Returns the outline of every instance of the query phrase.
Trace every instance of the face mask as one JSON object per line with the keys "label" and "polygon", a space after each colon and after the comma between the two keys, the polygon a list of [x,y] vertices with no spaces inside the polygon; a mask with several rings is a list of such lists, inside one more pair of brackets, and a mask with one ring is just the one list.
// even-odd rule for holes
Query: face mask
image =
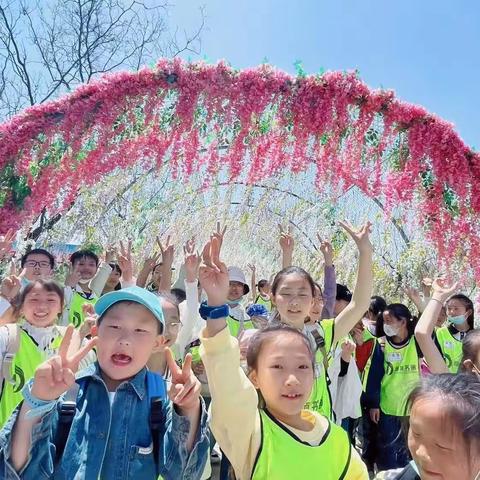
{"label": "face mask", "polygon": [[392,337],[397,335],[398,333],[398,328],[388,325],[384,325],[384,331],[386,336],[388,337]]}
{"label": "face mask", "polygon": [[370,322],[371,321],[367,318],[363,318],[362,321],[364,327],[374,336],[376,336],[376,325]]}
{"label": "face mask", "polygon": [[457,316],[448,316],[447,319],[451,324],[456,325],[462,325],[465,321],[465,315],[461,315]]}

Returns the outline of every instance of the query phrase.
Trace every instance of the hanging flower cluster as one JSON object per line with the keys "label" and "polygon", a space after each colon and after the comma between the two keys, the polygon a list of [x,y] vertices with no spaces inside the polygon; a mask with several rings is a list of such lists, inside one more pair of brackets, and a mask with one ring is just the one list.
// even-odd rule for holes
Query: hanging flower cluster
{"label": "hanging flower cluster", "polygon": [[92,83],[80,87],[70,95],[29,109],[0,125],[0,231],[19,226],[32,219],[46,207],[51,211],[60,211],[74,201],[81,187],[93,185],[112,170],[143,162],[169,163],[173,175],[184,178],[194,173],[203,173],[206,186],[223,168],[228,168],[231,181],[242,175],[252,183],[286,170],[296,174],[315,164],[317,189],[327,184],[345,190],[355,184],[369,197],[381,198],[388,211],[401,206],[410,214],[413,210],[444,261],[459,255],[467,256],[480,281],[480,156],[464,144],[451,125],[420,107],[400,102],[391,91],[371,90],[353,73],[327,72],[321,75],[294,77],[265,65],[252,69],[238,71],[225,64],[186,63],[178,59],[161,59],[153,69],[110,74]]}

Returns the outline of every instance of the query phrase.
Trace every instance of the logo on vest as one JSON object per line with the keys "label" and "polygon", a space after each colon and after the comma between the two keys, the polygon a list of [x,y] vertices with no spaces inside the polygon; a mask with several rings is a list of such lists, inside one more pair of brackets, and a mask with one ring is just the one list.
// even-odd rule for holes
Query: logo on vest
{"label": "logo on vest", "polygon": [[445,348],[449,349],[453,349],[453,343],[449,341],[445,341],[444,344]]}
{"label": "logo on vest", "polygon": [[402,354],[398,352],[389,352],[386,357],[388,362],[398,362],[402,361]]}
{"label": "logo on vest", "polygon": [[14,374],[12,378],[13,382],[14,382],[13,387],[13,391],[16,393],[20,392],[25,384],[25,375],[23,370],[20,366],[16,365],[15,364],[14,370]]}

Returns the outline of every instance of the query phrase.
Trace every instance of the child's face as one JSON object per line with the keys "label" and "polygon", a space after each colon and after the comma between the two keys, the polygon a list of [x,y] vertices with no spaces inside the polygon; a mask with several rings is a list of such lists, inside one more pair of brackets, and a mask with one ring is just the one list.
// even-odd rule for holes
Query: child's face
{"label": "child's face", "polygon": [[163,342],[163,336],[158,334],[158,321],[148,309],[136,302],[118,304],[111,307],[104,316],[99,326],[91,330],[98,336],[97,345],[97,351],[98,361],[108,387],[114,389],[122,382],[136,375],[147,363],[152,353],[159,350]]}
{"label": "child's face", "polygon": [[181,323],[179,315],[178,307],[168,301],[169,300],[161,299],[161,305],[165,320],[165,336],[164,334],[165,341],[164,346],[169,347],[175,343],[177,339],[179,330],[181,326]]}
{"label": "child's face", "polygon": [[243,297],[244,293],[244,284],[240,282],[236,281],[230,281],[229,283],[229,287],[228,300],[233,301],[239,300],[239,299]]}
{"label": "child's face", "polygon": [[81,280],[90,280],[96,275],[97,271],[97,265],[94,259],[90,257],[84,257],[75,261],[73,266],[80,274]]}
{"label": "child's face", "polygon": [[273,300],[280,315],[282,322],[298,329],[303,329],[305,320],[308,316],[313,305],[313,297],[311,288],[309,282],[301,276],[296,274],[290,274],[283,278],[279,285]]}
{"label": "child's face", "polygon": [[462,432],[458,431],[454,425],[449,426],[450,422],[446,421],[448,413],[444,398],[436,397],[424,397],[417,400],[412,407],[408,440],[408,447],[416,464],[419,469],[422,480],[472,480],[480,469],[480,453],[478,445],[467,446],[462,437]]}
{"label": "child's face", "polygon": [[30,281],[49,278],[51,277],[52,271],[50,260],[47,256],[43,254],[35,253],[28,255],[24,264],[25,273],[25,277]]}
{"label": "child's face", "polygon": [[313,304],[309,313],[309,315],[310,323],[314,323],[320,320],[324,304],[323,297],[318,287],[315,287],[315,295],[313,299]]}
{"label": "child's face", "polygon": [[50,292],[44,289],[41,285],[37,284],[33,288],[26,296],[21,311],[26,320],[31,324],[37,327],[46,327],[54,324],[62,310],[61,305],[61,300],[59,296],[56,292]]}
{"label": "child's face", "polygon": [[257,369],[250,374],[250,378],[255,387],[260,390],[268,408],[273,415],[281,419],[297,415],[301,412],[310,395],[312,389],[314,378],[311,355],[304,341],[297,335],[290,333],[274,335],[262,346],[257,363]]}
{"label": "child's face", "polygon": [[113,269],[107,281],[107,285],[112,288],[113,288],[119,283],[121,275],[116,269]]}

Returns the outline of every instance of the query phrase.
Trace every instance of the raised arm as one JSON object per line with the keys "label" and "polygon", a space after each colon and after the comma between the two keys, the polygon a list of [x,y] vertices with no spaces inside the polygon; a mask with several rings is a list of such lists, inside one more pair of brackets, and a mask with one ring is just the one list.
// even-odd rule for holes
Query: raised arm
{"label": "raised arm", "polygon": [[172,283],[172,268],[174,256],[174,246],[170,242],[170,236],[168,236],[164,246],[161,241],[157,236],[157,244],[159,245],[162,255],[162,265],[161,267],[162,273],[158,290],[161,292],[170,292]]}
{"label": "raised arm", "polygon": [[349,333],[362,317],[369,308],[373,285],[372,256],[372,247],[369,237],[372,223],[368,222],[358,230],[354,229],[348,222],[340,222],[340,225],[343,227],[356,243],[359,253],[359,261],[356,284],[351,301],[335,320],[335,330],[333,344],[334,345]]}
{"label": "raised arm", "polygon": [[256,289],[257,291],[256,282],[256,266],[253,264],[248,264],[248,268],[250,269],[251,273],[251,277],[250,292],[252,303],[255,303],[256,297]]}
{"label": "raised arm", "polygon": [[415,337],[421,349],[431,372],[436,374],[449,372],[447,365],[441,353],[438,349],[432,337],[436,321],[441,309],[445,302],[456,290],[458,284],[448,285],[440,279],[436,279],[432,284],[433,294],[430,300],[424,310],[415,329]]}
{"label": "raised arm", "polygon": [[324,305],[321,316],[322,319],[333,318],[336,296],[336,277],[335,268],[333,264],[333,250],[332,245],[327,241],[323,241],[318,234],[317,236],[320,241],[320,249],[324,258],[324,282],[323,297]]}
{"label": "raised arm", "polygon": [[279,242],[282,252],[282,269],[292,266],[293,264],[294,239],[291,233],[291,227],[289,224],[288,230],[284,232],[282,225],[279,224],[280,234]]}

